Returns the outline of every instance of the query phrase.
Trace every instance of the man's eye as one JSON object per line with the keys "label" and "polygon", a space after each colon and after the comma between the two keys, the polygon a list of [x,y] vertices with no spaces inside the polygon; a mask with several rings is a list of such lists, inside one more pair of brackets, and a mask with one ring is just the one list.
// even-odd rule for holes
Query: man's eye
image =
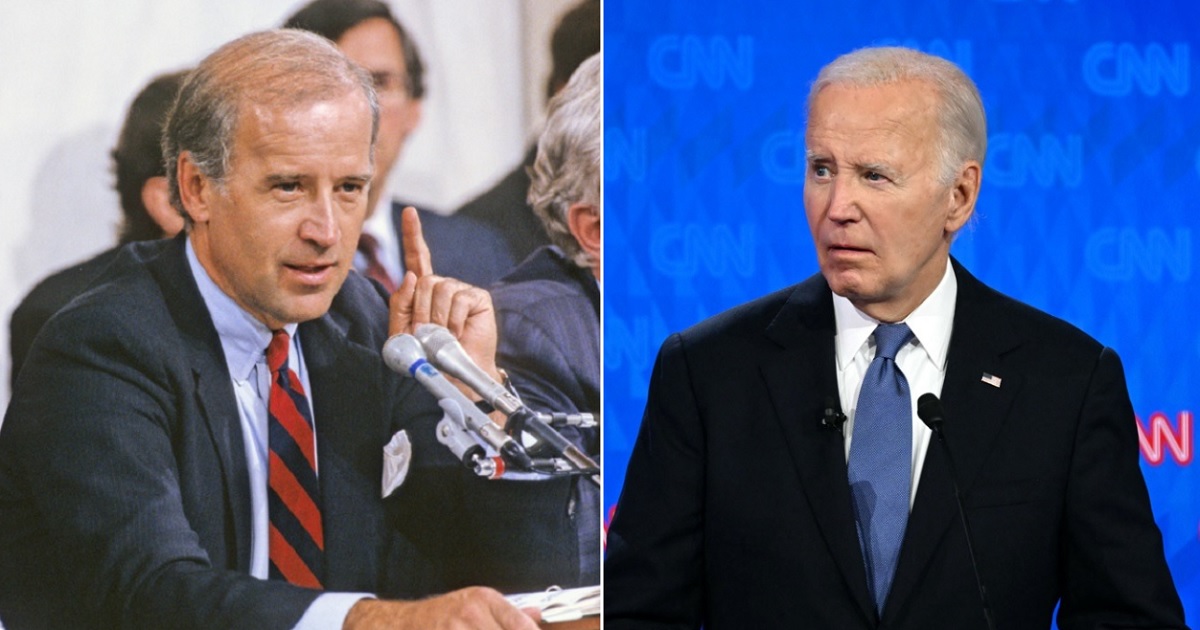
{"label": "man's eye", "polygon": [[299,182],[280,182],[275,185],[277,190],[287,193],[292,193],[297,192],[300,188]]}
{"label": "man's eye", "polygon": [[823,178],[830,176],[830,170],[827,166],[819,165],[814,165],[811,169],[814,176]]}
{"label": "man's eye", "polygon": [[863,176],[869,181],[876,182],[880,182],[887,181],[887,177],[878,172],[873,171],[869,171]]}
{"label": "man's eye", "polygon": [[364,188],[363,184],[359,183],[348,182],[340,185],[339,190],[346,193],[356,193],[360,191]]}

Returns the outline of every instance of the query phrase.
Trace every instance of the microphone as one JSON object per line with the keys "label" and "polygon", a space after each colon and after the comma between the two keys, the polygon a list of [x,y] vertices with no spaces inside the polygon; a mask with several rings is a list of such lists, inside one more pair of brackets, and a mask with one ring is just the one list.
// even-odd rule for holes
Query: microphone
{"label": "microphone", "polygon": [[416,335],[432,362],[447,373],[457,378],[478,394],[494,408],[509,416],[524,406],[520,400],[494,379],[474,362],[451,332],[442,326],[430,322],[416,326]]}
{"label": "microphone", "polygon": [[825,398],[825,403],[822,414],[821,425],[828,429],[835,430],[842,434],[843,426],[847,418],[841,409],[837,397],[830,396]]}
{"label": "microphone", "polygon": [[531,459],[521,446],[481,412],[427,360],[420,343],[412,335],[398,334],[388,339],[382,350],[383,360],[388,367],[399,374],[413,376],[431,393],[440,400],[455,401],[461,409],[465,426],[501,454],[505,460],[522,470],[529,470],[533,467]]}
{"label": "microphone", "polygon": [[996,630],[985,588],[978,567],[973,547],[971,530],[965,512],[957,479],[958,477],[949,446],[945,441],[942,429],[945,420],[943,407],[938,397],[931,393],[925,393],[918,398],[917,405],[918,416],[932,431],[940,444],[949,465],[955,499],[965,537],[968,552],[981,600],[984,616],[989,630]]}
{"label": "microphone", "polygon": [[[598,470],[599,466],[576,446],[547,424],[541,415],[528,408],[511,392],[495,380],[472,360],[455,337],[446,328],[436,324],[426,323],[416,327],[416,334],[433,362],[447,373],[464,382],[487,402],[510,419],[512,426],[530,433],[551,447],[554,452],[564,458],[577,470]],[[599,479],[595,475],[588,477],[598,486]]]}

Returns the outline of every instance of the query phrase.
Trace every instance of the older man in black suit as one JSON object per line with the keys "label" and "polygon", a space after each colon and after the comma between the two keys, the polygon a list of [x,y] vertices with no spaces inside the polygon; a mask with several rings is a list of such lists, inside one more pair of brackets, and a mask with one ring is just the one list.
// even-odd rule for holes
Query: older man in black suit
{"label": "older man in black suit", "polygon": [[[504,588],[539,588],[575,575],[574,533],[565,517],[570,496],[567,483],[493,483],[470,476],[432,437],[441,410],[421,387],[387,370],[378,353],[386,338],[428,320],[448,326],[482,367],[494,375],[495,322],[487,292],[429,273],[428,256],[415,233],[408,274],[388,305],[378,287],[350,270],[372,180],[379,107],[369,77],[322,38],[295,30],[252,34],[217,49],[188,77],[166,126],[164,143],[172,201],[188,222],[186,236],[127,248],[90,291],[55,317],[33,348],[0,432],[0,617],[7,627],[139,627],[154,628],[427,627],[537,628],[533,621],[491,589],[458,587],[484,583]],[[385,444],[402,430],[412,445],[405,476],[397,489],[382,486]],[[386,601],[377,597],[414,598],[440,594],[420,601]]]}
{"label": "older man in black suit", "polygon": [[[537,158],[531,170],[530,201],[554,245],[540,247],[490,289],[501,333],[497,357],[530,407],[546,412],[599,413],[601,356],[600,341],[602,97],[602,57],[597,53],[582,63],[565,88],[551,100],[546,126],[539,139]],[[600,495],[595,486],[580,484],[575,516],[581,557],[580,583],[599,584]],[[595,429],[570,432],[587,454],[599,456],[599,434]]]}
{"label": "older man in black suit", "polygon": [[[666,340],[654,370],[645,414],[609,535],[606,569],[606,628],[988,628],[952,482],[957,478],[995,628],[1048,628],[1057,605],[1059,628],[1184,628],[1182,608],[1170,577],[1139,466],[1136,425],[1117,356],[1078,329],[986,288],[948,255],[951,241],[973,214],[986,150],[986,123],[979,94],[968,76],[948,61],[904,48],[868,48],[841,57],[822,70],[810,91],[804,203],[822,274],[712,318]],[[917,399],[929,393],[944,401],[945,449],[930,444],[931,432],[919,418]]]}

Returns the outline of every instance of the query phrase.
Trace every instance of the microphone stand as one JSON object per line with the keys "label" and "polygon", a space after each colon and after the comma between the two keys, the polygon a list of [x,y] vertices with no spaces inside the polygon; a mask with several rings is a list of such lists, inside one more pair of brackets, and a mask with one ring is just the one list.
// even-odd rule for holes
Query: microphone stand
{"label": "microphone stand", "polygon": [[[526,406],[522,405],[508,414],[508,427],[511,434],[529,433],[538,439],[544,441],[576,470],[581,471],[599,471],[599,465],[563,436],[544,421],[539,413],[534,412]],[[587,479],[593,483],[596,487],[600,486],[599,474],[587,474]]]}
{"label": "microphone stand", "polygon": [[925,393],[918,400],[918,416],[934,433],[948,462],[957,509],[964,532],[968,552],[981,600],[986,623],[989,630],[996,630],[985,588],[978,567],[972,541],[973,537],[963,504],[961,492],[957,481],[958,475],[950,449],[944,438],[942,427],[944,420],[944,413],[939,399],[931,393]]}

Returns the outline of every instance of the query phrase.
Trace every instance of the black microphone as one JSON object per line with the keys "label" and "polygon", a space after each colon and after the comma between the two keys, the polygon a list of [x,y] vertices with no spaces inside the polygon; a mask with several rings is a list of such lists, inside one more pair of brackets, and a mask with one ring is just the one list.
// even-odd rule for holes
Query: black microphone
{"label": "black microphone", "polygon": [[[543,417],[526,406],[514,395],[477,365],[454,336],[445,327],[427,322],[416,327],[416,335],[432,362],[447,373],[462,381],[496,409],[508,417],[511,425],[520,430],[525,430],[550,446],[552,450],[577,470],[598,471],[599,466],[576,446],[547,424]],[[599,487],[600,481],[597,476],[590,474],[589,479]]]}
{"label": "black microphone", "polygon": [[944,438],[942,428],[945,420],[943,407],[938,397],[931,393],[925,393],[918,398],[917,405],[918,416],[933,432],[941,446],[949,466],[956,503],[965,537],[968,552],[981,600],[984,616],[989,630],[996,630],[985,588],[978,567],[973,547],[971,530],[966,517],[959,486],[957,482],[957,473],[949,447]]}
{"label": "black microphone", "polygon": [[846,416],[841,409],[837,397],[830,396],[826,397],[821,420],[821,426],[827,429],[835,430],[842,434],[843,426],[846,420]]}
{"label": "black microphone", "polygon": [[466,397],[426,360],[425,354],[419,341],[411,335],[397,334],[388,339],[383,348],[382,355],[387,366],[398,373],[414,377],[439,400],[450,400],[456,402],[461,409],[466,427],[490,445],[508,461],[521,470],[530,470],[534,464],[521,446],[475,407]]}

